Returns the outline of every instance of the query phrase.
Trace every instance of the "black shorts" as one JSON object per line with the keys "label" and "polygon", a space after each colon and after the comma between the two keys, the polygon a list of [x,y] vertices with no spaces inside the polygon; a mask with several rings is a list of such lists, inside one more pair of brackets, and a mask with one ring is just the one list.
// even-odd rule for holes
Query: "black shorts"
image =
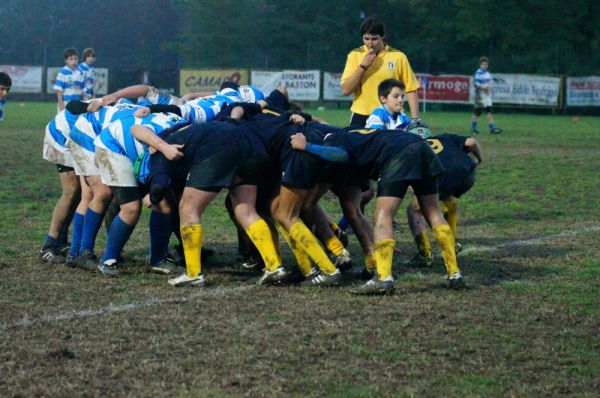
{"label": "black shorts", "polygon": [[441,176],[439,182],[439,188],[440,200],[444,200],[452,196],[459,198],[473,187],[475,180],[475,169],[472,169],[469,173],[460,180],[454,179],[453,184],[448,184],[447,179],[449,178],[445,175]]}
{"label": "black shorts", "polygon": [[349,126],[353,126],[361,128],[364,128],[366,124],[367,118],[368,120],[369,115],[363,115],[355,113],[353,113],[351,117],[350,123]]}
{"label": "black shorts", "polygon": [[116,201],[119,206],[132,202],[141,200],[145,195],[147,193],[147,189],[143,186],[133,187],[120,187],[110,186],[110,188]]}
{"label": "black shorts", "polygon": [[438,193],[437,177],[430,178],[418,180],[411,180],[391,182],[384,184],[378,183],[377,192],[377,197],[388,196],[402,198],[404,197],[409,186],[413,188],[415,195],[420,196],[430,195]]}
{"label": "black shorts", "polygon": [[489,106],[484,108],[480,107],[475,107],[474,110],[474,115],[478,117],[479,116],[481,115],[484,110],[487,113],[492,113],[493,111],[491,106]]}
{"label": "black shorts", "polygon": [[316,187],[318,167],[320,163],[317,157],[304,151],[290,150],[283,160],[280,169],[282,174],[281,179],[282,184],[288,187],[308,190]]}
{"label": "black shorts", "polygon": [[56,164],[58,173],[63,173],[67,172],[74,171],[74,168],[72,167],[67,166],[59,164]]}
{"label": "black shorts", "polygon": [[289,102],[288,98],[279,91],[280,90],[274,89],[265,100],[270,108],[275,108],[273,109],[279,110],[283,112],[287,111],[289,108]]}
{"label": "black shorts", "polygon": [[278,180],[278,173],[274,172],[275,168],[270,158],[266,152],[258,152],[249,157],[240,167],[237,173],[241,180],[242,181],[236,185],[260,185],[269,181]]}
{"label": "black shorts", "polygon": [[201,148],[195,152],[193,163],[187,178],[186,186],[197,189],[210,192],[218,192],[223,188],[228,188],[234,184],[238,170],[246,161],[251,154],[250,145],[246,138],[241,138],[235,141],[216,146]]}

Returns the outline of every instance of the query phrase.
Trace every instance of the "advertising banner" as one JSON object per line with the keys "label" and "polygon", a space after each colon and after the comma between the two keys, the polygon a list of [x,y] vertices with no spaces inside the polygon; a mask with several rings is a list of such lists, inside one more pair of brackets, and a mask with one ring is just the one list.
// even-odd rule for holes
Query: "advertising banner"
{"label": "advertising banner", "polygon": [[587,107],[592,106],[600,106],[600,76],[588,76],[584,77],[568,77],[566,84],[566,105],[570,107],[583,106]]}
{"label": "advertising banner", "polygon": [[211,92],[218,91],[222,83],[228,81],[233,81],[241,85],[248,84],[248,71],[245,69],[226,69],[222,70],[214,69],[182,69],[180,72],[180,95],[182,95],[193,92]]}
{"label": "advertising banner", "polygon": [[427,102],[444,103],[472,103],[470,89],[472,77],[467,75],[440,75],[416,74],[418,80],[421,86],[418,90],[420,100],[426,99]]}
{"label": "advertising banner", "polygon": [[280,85],[285,86],[288,91],[290,100],[305,101],[315,101],[319,99],[320,95],[320,70],[314,70],[300,71],[292,70],[285,70],[281,71],[251,71],[252,84],[268,95],[274,89]]}
{"label": "advertising banner", "polygon": [[6,73],[11,77],[12,83],[11,92],[16,93],[42,93],[42,73],[43,69],[39,66],[24,66],[4,65],[0,65],[0,71]]}
{"label": "advertising banner", "polygon": [[515,74],[493,74],[492,96],[494,104],[502,103],[507,104],[530,105],[549,106],[553,107],[558,106],[561,79],[558,77]]}
{"label": "advertising banner", "polygon": [[338,73],[324,72],[323,91],[323,100],[348,101],[352,101],[353,97],[352,95],[346,96],[342,95],[340,80],[342,73]]}

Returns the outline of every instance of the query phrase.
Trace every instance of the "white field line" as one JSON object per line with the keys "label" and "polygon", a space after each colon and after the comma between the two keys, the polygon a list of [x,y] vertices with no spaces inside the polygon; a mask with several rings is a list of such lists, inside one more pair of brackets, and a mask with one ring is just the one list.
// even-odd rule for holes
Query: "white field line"
{"label": "white field line", "polygon": [[244,285],[246,286],[216,288],[214,289],[203,289],[202,287],[200,292],[186,296],[165,299],[153,298],[143,302],[136,302],[125,304],[116,305],[111,303],[104,307],[97,309],[76,310],[36,317],[26,317],[17,321],[4,323],[0,324],[0,331],[11,328],[19,327],[23,327],[43,322],[61,321],[93,317],[116,313],[125,312],[138,309],[168,304],[188,302],[198,298],[208,298],[224,296],[251,289],[253,285]]}
{"label": "white field line", "polygon": [[[175,303],[188,302],[198,298],[207,298],[225,296],[230,294],[244,291],[253,288],[252,284],[243,286],[218,288],[207,290],[202,290],[196,293],[181,297],[165,299],[154,298],[143,302],[137,302],[119,305],[111,304],[98,309],[76,310],[36,317],[26,317],[19,320],[0,324],[0,331],[11,328],[22,327],[43,322],[62,321],[66,320],[87,318],[109,314],[124,312],[143,308]],[[554,234],[522,240],[513,240],[496,245],[486,246],[474,246],[464,248],[460,255],[471,253],[492,251],[508,247],[525,246],[535,245],[541,242],[550,241],[566,237],[571,237],[579,234],[600,231],[600,225],[594,225],[576,230],[564,231]]]}

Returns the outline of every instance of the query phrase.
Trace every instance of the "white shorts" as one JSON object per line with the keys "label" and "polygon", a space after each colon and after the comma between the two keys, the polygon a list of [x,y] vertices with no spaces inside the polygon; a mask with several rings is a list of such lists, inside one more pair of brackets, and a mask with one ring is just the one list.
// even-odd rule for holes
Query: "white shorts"
{"label": "white shorts", "polygon": [[69,167],[73,167],[73,160],[70,153],[67,148],[58,147],[51,142],[46,136],[44,140],[43,151],[43,159],[53,163]]}
{"label": "white shorts", "polygon": [[82,176],[99,176],[100,174],[99,168],[95,165],[95,153],[89,151],[73,141],[69,139],[67,146],[71,155],[73,162],[73,166],[77,175]]}
{"label": "white shorts", "polygon": [[137,187],[138,184],[134,174],[133,165],[132,161],[126,156],[110,151],[101,144],[99,146],[99,140],[96,140],[96,150],[95,157],[100,173],[102,183],[109,186],[122,187]]}
{"label": "white shorts", "polygon": [[475,102],[474,104],[475,108],[483,108],[492,107],[492,96],[488,94],[484,93],[477,93],[475,96]]}

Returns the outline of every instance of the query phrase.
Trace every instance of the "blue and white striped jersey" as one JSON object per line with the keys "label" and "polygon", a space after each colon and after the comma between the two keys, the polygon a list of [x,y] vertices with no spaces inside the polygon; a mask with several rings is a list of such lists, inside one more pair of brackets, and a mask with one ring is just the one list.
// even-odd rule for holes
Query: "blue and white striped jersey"
{"label": "blue and white striped jersey", "polygon": [[138,98],[137,103],[140,105],[145,106],[150,104],[171,105],[177,105],[178,100],[179,98],[171,94],[167,91],[158,89],[152,86],[148,86],[148,90],[146,95]]}
{"label": "blue and white striped jersey", "polygon": [[391,114],[387,108],[383,105],[382,105],[373,111],[369,117],[366,122],[365,128],[378,129],[390,130],[397,129],[404,129],[410,124],[411,120],[406,114],[402,113],[395,115]]}
{"label": "blue and white striped jersey", "polygon": [[84,77],[81,71],[77,68],[72,70],[65,66],[59,70],[53,89],[56,91],[62,91],[65,104],[70,101],[75,100],[81,100],[84,87]]}
{"label": "blue and white striped jersey", "polygon": [[94,141],[95,137],[99,135],[101,131],[111,123],[118,119],[131,116],[139,106],[126,100],[119,102],[111,106],[103,107],[96,112],[89,112],[81,115],[72,128],[70,134],[70,139],[82,147],[91,152],[95,152],[95,146]]}
{"label": "blue and white striped jersey", "polygon": [[170,113],[158,113],[151,114],[143,118],[137,118],[132,115],[118,119],[111,123],[101,131],[99,136],[97,137],[108,150],[126,156],[134,163],[139,155],[144,152],[148,152],[148,147],[136,139],[131,133],[131,127],[135,125],[141,125],[153,131],[156,135],[160,135],[162,132],[171,127],[182,124],[186,124],[186,121],[178,115]]}
{"label": "blue and white striped jersey", "polygon": [[184,104],[179,106],[183,118],[191,123],[205,123],[214,120],[223,107],[235,102],[237,102],[234,96],[216,94],[218,95],[203,97],[185,102]]}
{"label": "blue and white striped jersey", "polygon": [[3,119],[4,114],[3,113],[3,108],[6,103],[6,101],[4,100],[0,100],[0,121],[4,120]]}
{"label": "blue and white striped jersey", "polygon": [[493,79],[491,73],[482,69],[478,69],[475,73],[474,78],[474,84],[476,93],[480,93],[482,88],[488,87],[491,83]]}
{"label": "blue and white striped jersey", "polygon": [[255,87],[250,85],[239,86],[238,91],[241,98],[242,102],[251,103],[255,103],[261,100],[266,99],[264,93]]}
{"label": "blue and white striped jersey", "polygon": [[55,148],[62,152],[66,149],[66,143],[69,138],[71,130],[79,116],[71,113],[66,110],[61,110],[47,125],[45,135],[47,142]]}
{"label": "blue and white striped jersey", "polygon": [[84,91],[88,99],[93,97],[95,80],[96,79],[96,75],[94,67],[83,62],[78,65],[78,69],[80,70],[84,77]]}

